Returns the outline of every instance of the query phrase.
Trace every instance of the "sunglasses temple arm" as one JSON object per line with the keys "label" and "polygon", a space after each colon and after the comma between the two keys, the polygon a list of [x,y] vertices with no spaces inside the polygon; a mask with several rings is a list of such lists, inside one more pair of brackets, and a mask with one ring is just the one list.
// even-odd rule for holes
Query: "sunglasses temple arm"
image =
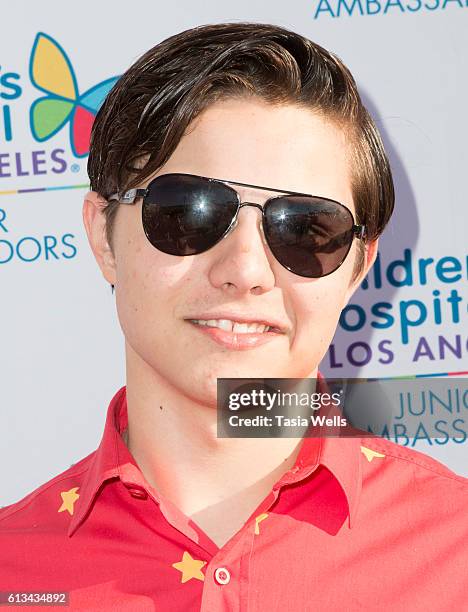
{"label": "sunglasses temple arm", "polygon": [[122,204],[134,204],[136,199],[140,197],[144,197],[147,193],[147,189],[131,189],[121,194],[117,193],[113,194],[107,201],[116,201]]}
{"label": "sunglasses temple arm", "polygon": [[359,239],[365,240],[367,236],[366,227],[365,225],[354,225],[353,227],[353,231],[356,237]]}

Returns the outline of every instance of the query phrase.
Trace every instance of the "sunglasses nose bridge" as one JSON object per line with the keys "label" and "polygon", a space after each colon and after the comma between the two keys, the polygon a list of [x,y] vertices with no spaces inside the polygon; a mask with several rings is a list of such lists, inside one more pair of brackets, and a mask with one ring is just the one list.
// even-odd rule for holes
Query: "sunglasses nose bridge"
{"label": "sunglasses nose bridge", "polygon": [[262,234],[264,234],[263,221],[264,212],[264,208],[261,204],[252,202],[245,201],[241,203],[240,203],[237,210],[233,224],[231,226],[231,231],[237,226],[238,222],[239,213],[241,209],[241,208],[249,206],[255,207],[259,209],[261,211],[262,215],[260,225],[260,230]]}
{"label": "sunglasses nose bridge", "polygon": [[253,206],[259,208],[262,212],[263,215],[263,207],[261,204],[257,203],[250,202],[244,201],[246,202],[242,202],[239,206],[239,211],[242,207],[247,206]]}

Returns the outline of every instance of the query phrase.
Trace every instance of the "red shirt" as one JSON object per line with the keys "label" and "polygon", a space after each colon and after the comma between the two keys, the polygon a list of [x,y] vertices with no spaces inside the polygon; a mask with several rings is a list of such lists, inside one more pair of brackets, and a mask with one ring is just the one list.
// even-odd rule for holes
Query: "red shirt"
{"label": "red shirt", "polygon": [[411,611],[468,610],[468,481],[430,457],[379,438],[304,438],[294,468],[286,472],[241,528],[221,549],[191,520],[147,483],[120,435],[127,426],[126,387],[121,388],[110,402],[103,438],[97,450],[16,503],[0,510],[0,591],[69,591],[70,609],[93,610],[247,612],[347,610]]}

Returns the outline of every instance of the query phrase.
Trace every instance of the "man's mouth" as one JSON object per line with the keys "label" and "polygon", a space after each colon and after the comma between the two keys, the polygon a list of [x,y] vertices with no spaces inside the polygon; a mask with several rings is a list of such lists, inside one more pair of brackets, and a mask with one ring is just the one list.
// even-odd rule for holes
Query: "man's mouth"
{"label": "man's mouth", "polygon": [[266,325],[258,323],[242,323],[226,319],[215,319],[205,320],[189,319],[189,321],[200,326],[215,327],[224,331],[234,333],[242,334],[255,333],[255,334],[272,332],[281,333],[279,329]]}

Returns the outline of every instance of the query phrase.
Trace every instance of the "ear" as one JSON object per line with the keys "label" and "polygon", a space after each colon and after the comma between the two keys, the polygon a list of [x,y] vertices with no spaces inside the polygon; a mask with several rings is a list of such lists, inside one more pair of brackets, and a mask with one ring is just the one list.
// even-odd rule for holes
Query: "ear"
{"label": "ear", "polygon": [[369,242],[365,246],[364,259],[364,263],[361,270],[359,274],[355,280],[351,282],[346,293],[345,304],[346,305],[356,290],[364,279],[370,269],[373,265],[377,256],[378,252],[378,238],[374,240]]}
{"label": "ear", "polygon": [[105,279],[111,284],[116,285],[115,259],[106,237],[106,218],[103,209],[107,203],[97,192],[90,191],[84,196],[83,211],[83,220],[90,246],[97,262]]}

